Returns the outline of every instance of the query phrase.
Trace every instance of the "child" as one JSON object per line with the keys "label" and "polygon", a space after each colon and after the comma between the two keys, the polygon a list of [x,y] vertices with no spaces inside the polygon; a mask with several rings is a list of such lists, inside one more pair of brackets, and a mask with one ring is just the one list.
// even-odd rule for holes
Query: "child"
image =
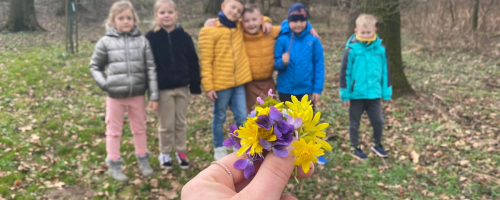
{"label": "child", "polygon": [[[290,6],[288,13],[288,19],[283,22],[281,27],[281,31],[275,47],[275,68],[278,72],[277,86],[280,101],[292,101],[291,95],[296,96],[299,100],[306,95],[312,96],[312,100],[313,106],[319,102],[324,83],[324,60],[323,49],[320,40],[312,35],[310,31],[312,27],[307,21],[308,14],[305,6],[300,3],[295,3]],[[326,160],[321,155],[318,164],[326,164]]]}
{"label": "child", "polygon": [[349,108],[349,128],[351,148],[352,154],[359,159],[364,160],[368,157],[359,147],[358,131],[360,123],[360,119],[363,112],[367,111],[368,116],[373,129],[373,141],[374,145],[371,150],[381,157],[387,157],[388,155],[381,144],[382,140],[383,122],[381,103],[380,97],[386,100],[390,100],[392,95],[392,87],[389,68],[387,60],[386,49],[382,44],[382,40],[376,36],[376,19],[373,15],[362,14],[357,19],[355,33],[348,41],[342,59],[340,77],[340,97],[345,106]]}
{"label": "child", "polygon": [[[109,165],[108,172],[115,180],[122,181],[128,181],[127,177],[122,171],[121,166],[123,162],[120,156],[120,142],[125,112],[128,112],[131,128],[134,138],[135,148],[135,152],[140,171],[143,176],[148,176],[152,175],[153,171],[149,164],[149,155],[146,144],[146,110],[145,93],[149,88],[149,108],[154,111],[157,106],[158,94],[155,67],[153,57],[147,39],[143,37],[135,24],[139,20],[135,11],[132,5],[129,1],[118,1],[112,5],[107,22],[107,34],[99,40],[96,46],[90,62],[90,70],[94,79],[99,87],[108,93],[106,113],[106,143],[107,157],[105,161]],[[104,71],[106,64],[108,67],[106,75]]]}
{"label": "child", "polygon": [[168,169],[172,168],[172,164],[170,155],[173,143],[176,153],[176,157],[181,169],[185,169],[189,168],[189,163],[186,157],[186,117],[190,94],[201,94],[200,80],[201,82],[198,58],[191,36],[185,32],[180,26],[176,26],[176,21],[178,17],[175,4],[173,0],[157,0],[154,7],[156,23],[153,30],[147,33],[146,37],[149,41],[154,55],[158,79],[159,93],[160,98],[158,111],[159,125],[160,154],[158,158],[161,166]]}
{"label": "child", "polygon": [[[207,98],[214,102],[212,127],[214,147],[214,158],[217,160],[227,155],[227,150],[222,144],[224,139],[223,126],[226,119],[226,111],[228,106],[232,109],[237,126],[242,126],[246,118],[247,111],[246,106],[244,84],[252,80],[249,62],[243,40],[243,28],[238,22],[243,10],[243,0],[225,0],[221,6],[222,10],[219,12],[217,26],[213,27],[206,27],[202,28],[199,34],[199,45],[202,82]],[[272,25],[266,23],[267,27]]]}

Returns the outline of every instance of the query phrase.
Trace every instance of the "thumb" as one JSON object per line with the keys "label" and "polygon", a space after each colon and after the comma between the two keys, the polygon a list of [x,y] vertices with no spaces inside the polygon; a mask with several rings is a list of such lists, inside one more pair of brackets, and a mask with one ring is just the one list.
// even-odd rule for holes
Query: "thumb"
{"label": "thumb", "polygon": [[287,157],[283,158],[277,157],[273,152],[269,152],[266,156],[256,175],[253,179],[251,183],[237,195],[243,195],[240,197],[246,197],[251,196],[255,199],[279,199],[282,195],[283,190],[288,182],[291,175],[294,169],[294,157],[291,152],[293,148],[291,144],[287,148],[289,153]]}

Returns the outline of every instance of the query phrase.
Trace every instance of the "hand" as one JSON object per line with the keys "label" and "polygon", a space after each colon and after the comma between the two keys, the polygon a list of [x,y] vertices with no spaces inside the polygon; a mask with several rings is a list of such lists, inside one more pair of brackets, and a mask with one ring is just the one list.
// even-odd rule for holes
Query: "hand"
{"label": "hand", "polygon": [[313,36],[318,38],[321,39],[321,38],[318,33],[313,27],[310,31],[310,34],[313,35]]}
{"label": "hand", "polygon": [[289,53],[284,53],[282,56],[283,63],[286,67],[288,65],[290,60]]}
{"label": "hand", "polygon": [[265,22],[262,26],[263,33],[266,35],[269,35],[267,34],[271,33],[272,29],[272,24],[269,22]]}
{"label": "hand", "polygon": [[312,98],[313,105],[314,104],[320,103],[319,102],[321,99],[321,95],[317,93],[313,93]]}
{"label": "hand", "polygon": [[[278,158],[274,153],[270,152],[266,155],[265,159],[262,164],[256,163],[255,167],[256,171],[256,175],[248,180],[244,178],[243,171],[234,168],[233,163],[237,160],[246,157],[246,155],[237,158],[235,152],[218,160],[233,174],[234,182],[224,168],[216,164],[212,164],[192,179],[182,188],[181,195],[181,200],[214,199],[295,199],[295,197],[288,195],[282,193],[291,176],[294,169],[294,157],[290,151],[294,148],[290,145],[288,149],[290,154],[285,158]],[[303,172],[301,167],[298,167],[298,173],[297,178],[302,179],[309,177],[313,174],[314,170],[313,164],[311,164],[311,168],[307,174]]]}
{"label": "hand", "polygon": [[345,107],[349,107],[350,105],[350,101],[347,101],[343,102],[343,103]]}
{"label": "hand", "polygon": [[150,101],[148,105],[148,107],[151,112],[155,112],[157,110],[158,106],[158,102],[156,101]]}
{"label": "hand", "polygon": [[204,27],[213,27],[217,25],[216,20],[216,18],[211,18],[207,19],[204,25]]}
{"label": "hand", "polygon": [[210,90],[210,91],[206,93],[206,97],[212,101],[213,102],[218,98],[216,93],[215,90]]}

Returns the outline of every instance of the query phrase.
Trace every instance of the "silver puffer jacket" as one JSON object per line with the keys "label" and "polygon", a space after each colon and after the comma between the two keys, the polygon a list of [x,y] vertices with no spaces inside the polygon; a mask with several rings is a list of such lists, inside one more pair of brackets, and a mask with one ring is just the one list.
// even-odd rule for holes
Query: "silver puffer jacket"
{"label": "silver puffer jacket", "polygon": [[[106,35],[99,40],[96,46],[90,62],[90,70],[94,79],[100,88],[107,92],[109,97],[114,98],[125,98],[143,95],[149,88],[149,100],[154,101],[158,100],[158,93],[157,78],[153,55],[150,48],[148,40],[142,36],[136,26],[130,33],[119,33],[116,29],[112,28],[108,29]],[[106,65],[108,65],[106,75],[104,71]]]}

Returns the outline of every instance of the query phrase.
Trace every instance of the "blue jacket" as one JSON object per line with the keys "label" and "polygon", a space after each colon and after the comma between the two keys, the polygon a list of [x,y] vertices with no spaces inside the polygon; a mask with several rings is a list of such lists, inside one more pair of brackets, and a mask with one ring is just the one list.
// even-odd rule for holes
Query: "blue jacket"
{"label": "blue jacket", "polygon": [[392,84],[386,51],[381,39],[377,35],[377,39],[370,44],[359,42],[356,38],[354,33],[347,42],[341,63],[340,82],[340,93],[341,101],[347,101],[355,99],[375,99],[382,98],[385,100],[390,100],[392,95]]}
{"label": "blue jacket", "polygon": [[[275,48],[275,68],[278,72],[277,85],[277,90],[281,93],[296,95],[300,95],[316,93],[321,94],[323,89],[325,72],[324,67],[324,61],[323,48],[318,38],[314,37],[310,33],[312,26],[308,23],[307,27],[298,37],[290,28],[286,19],[281,26],[281,31],[278,37]],[[287,66],[283,65],[282,55],[290,50],[290,60]]]}

